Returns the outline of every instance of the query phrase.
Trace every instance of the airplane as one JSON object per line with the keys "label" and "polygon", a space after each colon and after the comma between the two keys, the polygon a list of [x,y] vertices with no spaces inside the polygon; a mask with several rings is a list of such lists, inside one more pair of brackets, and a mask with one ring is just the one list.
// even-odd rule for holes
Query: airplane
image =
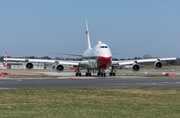
{"label": "airplane", "polygon": [[114,66],[118,66],[131,65],[133,73],[134,72],[138,72],[140,69],[140,67],[138,63],[150,62],[154,62],[154,65],[156,69],[158,69],[162,68],[163,65],[161,61],[166,60],[176,60],[176,58],[159,58],[147,59],[131,60],[113,61],[112,59],[112,55],[117,53],[112,53],[108,45],[99,41],[98,40],[98,44],[93,47],[91,47],[90,39],[89,34],[87,20],[85,20],[86,22],[86,26],[87,44],[88,44],[87,49],[82,55],[76,54],[57,53],[54,54],[58,54],[74,56],[77,56],[82,58],[82,61],[78,61],[60,60],[55,60],[37,59],[29,59],[11,58],[4,58],[4,60],[11,61],[23,61],[27,62],[25,66],[27,70],[29,70],[33,69],[33,62],[45,62],[54,63],[56,64],[55,68],[57,72],[61,72],[64,70],[64,66],[62,65],[75,65],[77,66],[77,70],[75,74],[77,76],[81,76],[80,67],[86,67],[87,69],[86,76],[91,76],[91,71],[94,70],[92,71],[96,70],[97,72],[97,76],[105,77],[106,76],[105,69],[111,67],[111,72],[110,70],[109,76],[115,76],[115,71]]}

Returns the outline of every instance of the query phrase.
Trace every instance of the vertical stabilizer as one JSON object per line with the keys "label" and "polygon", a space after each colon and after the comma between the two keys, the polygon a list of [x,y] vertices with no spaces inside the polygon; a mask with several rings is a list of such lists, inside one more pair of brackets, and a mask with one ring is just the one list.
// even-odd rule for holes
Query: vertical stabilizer
{"label": "vertical stabilizer", "polygon": [[86,21],[86,32],[88,43],[88,49],[91,49],[90,39],[88,29],[87,19]]}

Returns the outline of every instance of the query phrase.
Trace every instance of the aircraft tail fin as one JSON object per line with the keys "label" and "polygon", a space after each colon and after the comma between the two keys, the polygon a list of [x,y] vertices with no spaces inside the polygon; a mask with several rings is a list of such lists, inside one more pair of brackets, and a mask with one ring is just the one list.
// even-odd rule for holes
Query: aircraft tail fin
{"label": "aircraft tail fin", "polygon": [[86,21],[86,32],[88,43],[88,49],[91,49],[90,39],[88,29],[87,19]]}

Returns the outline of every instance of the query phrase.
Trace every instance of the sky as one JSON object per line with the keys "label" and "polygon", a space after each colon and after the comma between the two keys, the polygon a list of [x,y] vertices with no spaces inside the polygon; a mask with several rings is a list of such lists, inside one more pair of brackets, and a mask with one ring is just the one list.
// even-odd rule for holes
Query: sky
{"label": "sky", "polygon": [[179,48],[180,50],[180,1],[178,0],[101,0],[26,0],[0,0],[0,55],[5,55],[6,51],[10,57],[14,57],[37,56],[37,57],[48,56],[52,58],[57,57],[62,57],[66,58],[67,56],[52,54],[51,52],[67,53],[74,54],[82,54],[87,48],[87,43],[85,23],[85,19],[87,19],[88,23],[90,39],[92,48],[100,41],[108,45],[112,52],[120,52],[120,54],[113,55],[113,58],[126,58],[143,57],[144,54],[149,54],[153,57],[180,57]]}

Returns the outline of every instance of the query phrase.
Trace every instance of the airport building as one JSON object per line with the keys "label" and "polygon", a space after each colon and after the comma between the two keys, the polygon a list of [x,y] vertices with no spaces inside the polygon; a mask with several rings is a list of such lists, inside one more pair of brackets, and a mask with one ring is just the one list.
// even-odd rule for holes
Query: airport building
{"label": "airport building", "polygon": [[[35,62],[34,64],[33,62],[33,67],[34,65],[33,69],[55,69],[55,65],[56,67],[55,63],[49,63],[39,62]],[[26,63],[24,62],[7,62],[7,68],[14,69],[27,69],[25,67]],[[65,70],[68,69],[70,69],[74,66],[70,65],[63,65]],[[1,68],[1,64],[3,68],[3,65],[5,65],[2,61],[2,64],[0,62],[0,66]]]}
{"label": "airport building", "polygon": [[0,69],[4,68],[3,67],[3,62],[0,62]]}

